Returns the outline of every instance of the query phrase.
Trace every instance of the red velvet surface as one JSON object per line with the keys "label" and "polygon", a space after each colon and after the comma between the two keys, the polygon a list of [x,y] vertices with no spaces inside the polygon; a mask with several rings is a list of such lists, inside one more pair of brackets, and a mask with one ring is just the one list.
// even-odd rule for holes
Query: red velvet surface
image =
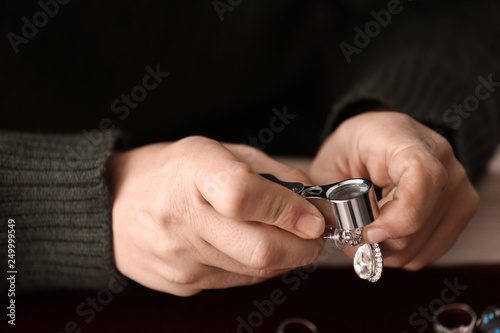
{"label": "red velvet surface", "polygon": [[[17,297],[16,326],[14,330],[3,315],[2,325],[7,331],[26,332],[144,332],[217,332],[224,333],[275,332],[280,322],[289,317],[305,318],[315,323],[321,332],[433,332],[431,322],[425,317],[441,304],[452,302],[468,303],[479,315],[489,304],[500,304],[500,266],[478,266],[479,267],[431,268],[416,272],[407,272],[402,270],[386,269],[380,281],[373,284],[358,278],[352,269],[309,268],[309,272],[304,268],[255,286],[206,291],[192,297],[182,298],[149,290],[133,283],[124,291],[113,295],[111,300],[98,311],[94,311],[94,319],[88,312],[83,317],[76,312],[79,305],[87,302],[87,297],[96,298],[97,292],[74,292],[62,291]],[[249,325],[243,328],[241,321]],[[85,310],[91,309],[86,305]]]}

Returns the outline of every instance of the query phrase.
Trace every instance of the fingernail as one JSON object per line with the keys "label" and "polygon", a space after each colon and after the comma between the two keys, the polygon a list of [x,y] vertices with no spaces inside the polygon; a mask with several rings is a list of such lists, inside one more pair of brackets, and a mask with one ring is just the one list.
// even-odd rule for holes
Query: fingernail
{"label": "fingernail", "polygon": [[366,232],[366,238],[367,242],[371,244],[375,243],[379,243],[386,240],[391,238],[391,237],[385,230],[380,228],[375,227],[373,228],[369,228]]}
{"label": "fingernail", "polygon": [[325,227],[323,222],[321,218],[317,216],[309,214],[305,214],[300,216],[296,223],[296,229],[300,232],[306,235],[311,238],[316,238],[320,236],[323,232]]}

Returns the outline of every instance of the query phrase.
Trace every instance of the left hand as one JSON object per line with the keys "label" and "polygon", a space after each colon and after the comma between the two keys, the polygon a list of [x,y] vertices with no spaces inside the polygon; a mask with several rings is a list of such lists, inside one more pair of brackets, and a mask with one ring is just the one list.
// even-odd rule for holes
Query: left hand
{"label": "left hand", "polygon": [[[311,166],[310,175],[315,184],[326,184],[350,178],[367,178],[382,190],[380,216],[369,226],[364,228],[363,239],[371,244],[386,241],[381,245],[384,256],[384,265],[391,267],[402,267],[409,270],[417,270],[433,262],[450,248],[477,209],[479,200],[477,193],[469,181],[465,171],[454,155],[452,148],[447,140],[434,131],[404,114],[393,112],[369,112],[347,119],[327,138]],[[345,252],[352,257],[355,249],[349,248]]]}

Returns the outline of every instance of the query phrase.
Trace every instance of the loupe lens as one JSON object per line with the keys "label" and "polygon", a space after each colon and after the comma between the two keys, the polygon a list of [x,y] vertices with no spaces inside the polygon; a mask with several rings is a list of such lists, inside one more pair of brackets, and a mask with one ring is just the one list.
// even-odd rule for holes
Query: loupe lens
{"label": "loupe lens", "polygon": [[329,194],[329,200],[348,200],[356,198],[365,194],[369,191],[369,186],[364,183],[360,183],[356,184],[346,184],[340,186]]}

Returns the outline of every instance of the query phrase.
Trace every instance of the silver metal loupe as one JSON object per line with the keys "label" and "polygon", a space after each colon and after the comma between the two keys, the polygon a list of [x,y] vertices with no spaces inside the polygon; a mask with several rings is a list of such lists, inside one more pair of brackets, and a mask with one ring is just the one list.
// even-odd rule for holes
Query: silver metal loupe
{"label": "silver metal loupe", "polygon": [[[325,219],[327,234],[325,238],[334,241],[337,247],[342,250],[349,246],[357,246],[361,244],[362,238],[362,228],[372,223],[379,216],[379,211],[375,192],[373,184],[368,179],[350,179],[331,184],[318,186],[307,186],[297,182],[285,182],[280,180],[273,175],[267,174],[261,174],[265,178],[288,188],[307,199],[319,209]],[[358,248],[354,260],[353,265],[358,276],[371,282],[376,282],[381,276],[383,265],[382,255],[379,244],[364,244]]]}

